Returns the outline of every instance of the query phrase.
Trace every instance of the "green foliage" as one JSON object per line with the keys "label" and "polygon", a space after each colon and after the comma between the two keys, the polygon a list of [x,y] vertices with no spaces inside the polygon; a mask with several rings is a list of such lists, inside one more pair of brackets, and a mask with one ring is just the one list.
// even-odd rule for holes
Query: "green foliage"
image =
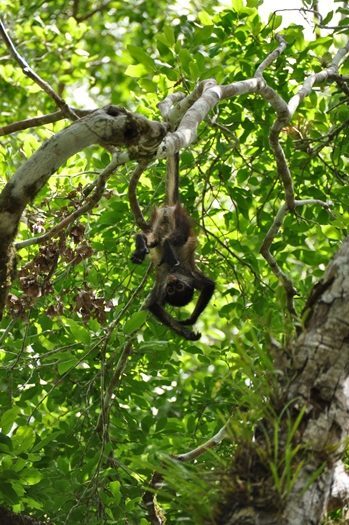
{"label": "green foliage", "polygon": [[[276,114],[256,95],[245,95],[222,102],[199,128],[199,140],[181,156],[181,198],[195,220],[200,236],[199,266],[218,283],[213,301],[197,325],[204,337],[196,344],[180,340],[142,311],[142,305],[151,285],[151,275],[135,295],[147,265],[136,267],[129,262],[135,228],[126,197],[130,166],[118,170],[99,206],[60,236],[39,247],[34,245],[19,249],[18,275],[11,293],[8,312],[0,325],[0,504],[41,517],[50,516],[57,524],[149,523],[142,498],[154,470],[163,474],[166,484],[158,493],[158,501],[170,524],[193,518],[199,523],[211,513],[215,482],[234,451],[234,443],[252,436],[254,423],[262,417],[273,387],[273,366],[267,352],[271,337],[284,344],[292,337],[291,322],[285,310],[284,291],[258,251],[283,198],[267,136]],[[273,16],[263,25],[256,10],[260,0],[233,0],[231,9],[218,8],[213,1],[196,10],[191,3],[182,7],[164,2],[111,2],[93,15],[97,2],[80,2],[75,17],[69,0],[41,3],[3,0],[8,28],[18,49],[38,74],[75,107],[88,108],[114,102],[158,120],[157,103],[175,89],[190,92],[198,81],[212,77],[224,84],[252,77],[257,66],[275,47],[274,34],[282,18]],[[332,200],[332,212],[306,206],[287,218],[271,249],[285,272],[292,277],[299,293],[296,306],[300,313],[306,297],[348,229],[349,192],[347,174],[349,116],[344,94],[332,86],[318,89],[303,102],[290,127],[283,133],[283,144],[294,182],[297,198]],[[82,192],[109,161],[109,154],[97,147],[75,155],[54,176],[26,212],[17,240],[29,239],[49,229],[83,203]],[[311,71],[319,71],[324,53],[334,51],[332,36],[306,42],[301,27],[293,25],[282,31],[290,46],[265,73],[266,81],[288,101]],[[4,48],[0,49],[1,113],[4,124],[56,111],[53,101],[26,77]],[[4,183],[44,140],[68,124],[62,121],[4,137],[0,150],[0,174]],[[163,199],[165,166],[158,162],[142,178],[138,197],[147,214]],[[189,466],[174,461],[171,456],[189,451],[216,434],[232,413],[231,440]],[[295,452],[290,441],[286,456],[271,457],[270,466],[280,493],[288,492],[295,478]],[[107,413],[110,417],[107,435],[98,430],[98,420]],[[102,404],[114,379],[113,394],[107,407]],[[133,341],[132,354],[123,362],[128,342]],[[278,421],[276,417],[274,440],[278,438]],[[290,440],[297,428],[290,423]],[[277,453],[276,441],[270,447]]]}

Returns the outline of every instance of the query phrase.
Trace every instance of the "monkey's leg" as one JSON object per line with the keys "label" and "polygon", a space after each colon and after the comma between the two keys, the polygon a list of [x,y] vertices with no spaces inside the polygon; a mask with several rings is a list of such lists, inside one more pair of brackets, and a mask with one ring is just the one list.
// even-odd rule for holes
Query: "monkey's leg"
{"label": "monkey's leg", "polygon": [[140,264],[144,261],[145,257],[149,252],[145,235],[142,233],[140,233],[136,235],[135,242],[135,246],[136,248],[134,252],[131,257],[131,261],[136,264]]}

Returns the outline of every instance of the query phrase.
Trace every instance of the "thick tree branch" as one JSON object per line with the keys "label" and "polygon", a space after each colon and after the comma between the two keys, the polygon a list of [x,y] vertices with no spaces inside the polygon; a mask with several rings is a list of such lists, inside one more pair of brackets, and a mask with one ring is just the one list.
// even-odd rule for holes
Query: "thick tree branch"
{"label": "thick tree branch", "polygon": [[313,74],[307,77],[302,86],[299,90],[297,94],[292,97],[289,101],[288,106],[290,112],[290,116],[292,117],[299,105],[304,99],[304,98],[310,94],[315,84],[318,84],[331,79],[331,77],[337,75],[339,66],[344,59],[347,55],[349,51],[349,39],[345,46],[339,49],[336,54],[329,67],[318,73]]}
{"label": "thick tree branch", "polygon": [[[119,154],[119,164],[133,158],[141,162],[134,174],[136,180],[140,175],[137,170],[154,158],[170,157],[180,149],[191,144],[196,137],[198,126],[210,111],[221,99],[245,93],[260,93],[276,111],[277,117],[270,134],[270,143],[276,159],[278,173],[284,185],[286,202],[285,206],[281,207],[275,220],[268,233],[261,250],[276,275],[280,278],[287,290],[290,311],[294,311],[292,303],[294,292],[293,285],[270,254],[270,247],[286,213],[296,207],[291,177],[283,150],[279,142],[279,135],[285,124],[289,122],[294,111],[300,102],[311,90],[314,83],[330,79],[337,74],[338,66],[349,51],[349,43],[342,49],[338,51],[330,67],[306,80],[296,97],[292,98],[289,105],[264,81],[263,72],[284,50],[286,44],[283,38],[278,36],[279,45],[257,68],[255,78],[234,83],[227,86],[217,86],[215,80],[206,80],[200,83],[191,94],[186,97],[180,92],[169,95],[159,107],[168,124],[164,125],[150,121],[138,115],[133,115],[125,110],[111,106],[102,114],[100,110],[81,120],[81,127],[75,127],[78,123],[64,130],[42,146],[17,172],[0,195],[0,241],[3,240],[0,259],[6,269],[0,275],[0,312],[4,303],[2,297],[5,297],[11,277],[13,256],[9,248],[16,232],[19,219],[25,206],[36,194],[52,173],[71,155],[93,143],[97,143],[106,146],[127,146],[128,152]],[[145,222],[141,214],[135,214],[144,227]],[[177,129],[173,132],[165,134],[168,129]],[[105,113],[111,118],[104,120]]]}

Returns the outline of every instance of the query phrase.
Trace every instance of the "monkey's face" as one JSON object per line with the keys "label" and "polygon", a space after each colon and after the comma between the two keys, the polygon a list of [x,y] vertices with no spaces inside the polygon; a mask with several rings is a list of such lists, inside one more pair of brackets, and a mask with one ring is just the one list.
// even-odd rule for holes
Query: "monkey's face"
{"label": "monkey's face", "polygon": [[181,307],[186,305],[193,299],[194,291],[194,287],[189,283],[185,280],[180,278],[179,276],[171,275],[168,279],[166,286],[166,294],[165,301],[171,305],[177,307]]}

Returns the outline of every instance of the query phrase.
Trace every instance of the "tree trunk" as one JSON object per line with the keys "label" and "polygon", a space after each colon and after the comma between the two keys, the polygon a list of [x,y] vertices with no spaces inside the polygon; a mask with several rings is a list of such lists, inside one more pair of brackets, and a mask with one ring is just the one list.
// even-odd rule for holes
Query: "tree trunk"
{"label": "tree trunk", "polygon": [[[7,509],[3,507],[0,507],[0,524],[3,525],[48,525],[47,522],[38,521],[34,518],[27,516],[23,514],[16,514]],[[52,521],[50,525],[53,525]]]}
{"label": "tree trunk", "polygon": [[348,380],[349,362],[349,240],[347,239],[329,266],[322,280],[314,287],[305,309],[305,323],[302,332],[288,351],[287,363],[282,367],[282,377],[277,386],[279,393],[271,403],[276,415],[275,419],[267,418],[257,426],[254,443],[239,445],[228,479],[224,481],[229,487],[222,502],[218,505],[215,523],[229,525],[318,525],[327,509],[348,500],[348,478],[340,461],[344,450],[349,429],[348,406],[349,384]]}

